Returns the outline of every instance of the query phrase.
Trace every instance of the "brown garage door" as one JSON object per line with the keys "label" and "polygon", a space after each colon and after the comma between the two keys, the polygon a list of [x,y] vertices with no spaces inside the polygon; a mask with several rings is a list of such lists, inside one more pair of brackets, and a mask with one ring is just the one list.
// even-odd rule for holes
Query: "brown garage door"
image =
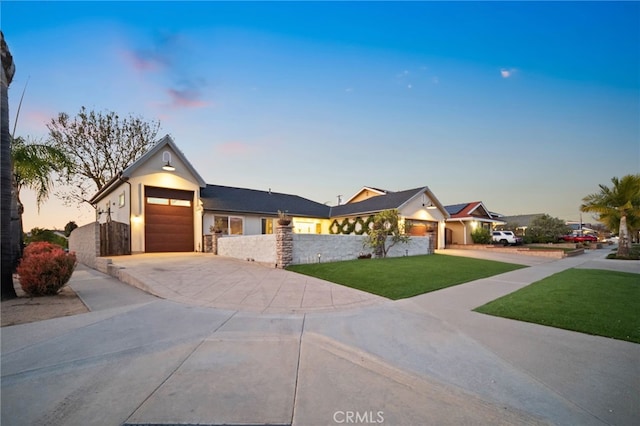
{"label": "brown garage door", "polygon": [[145,252],[189,252],[194,250],[194,234],[193,191],[186,191],[152,187],[145,187]]}

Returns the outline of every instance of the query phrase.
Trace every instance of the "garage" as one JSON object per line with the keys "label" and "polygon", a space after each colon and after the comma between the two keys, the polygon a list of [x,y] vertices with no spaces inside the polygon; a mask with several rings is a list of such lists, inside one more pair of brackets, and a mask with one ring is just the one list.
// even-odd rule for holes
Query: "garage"
{"label": "garage", "polygon": [[189,252],[194,251],[194,211],[193,207],[194,191],[188,191],[154,187],[145,187],[145,252]]}

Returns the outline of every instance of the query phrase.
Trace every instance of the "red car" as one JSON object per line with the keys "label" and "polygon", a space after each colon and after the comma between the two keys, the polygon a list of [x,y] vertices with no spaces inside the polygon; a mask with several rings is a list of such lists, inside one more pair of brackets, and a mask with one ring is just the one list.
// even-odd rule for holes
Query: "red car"
{"label": "red car", "polygon": [[565,241],[577,243],[580,242],[597,242],[598,240],[596,236],[590,235],[586,234],[588,235],[566,235],[561,238]]}

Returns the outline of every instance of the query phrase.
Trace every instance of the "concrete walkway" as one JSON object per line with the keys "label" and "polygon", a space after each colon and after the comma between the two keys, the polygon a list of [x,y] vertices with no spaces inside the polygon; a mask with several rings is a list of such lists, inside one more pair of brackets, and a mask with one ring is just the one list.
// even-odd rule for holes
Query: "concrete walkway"
{"label": "concrete walkway", "polygon": [[[609,252],[600,250],[577,257],[550,262],[412,298],[329,312],[267,314],[251,310],[223,310],[156,298],[92,270],[78,270],[71,285],[94,311],[87,314],[2,328],[2,390],[1,423],[9,425],[194,425],[253,424],[304,425],[371,424],[406,425],[519,424],[639,424],[640,345],[473,313],[470,309],[541,278],[571,267],[588,267]],[[605,265],[623,269],[630,266],[613,262]]]}

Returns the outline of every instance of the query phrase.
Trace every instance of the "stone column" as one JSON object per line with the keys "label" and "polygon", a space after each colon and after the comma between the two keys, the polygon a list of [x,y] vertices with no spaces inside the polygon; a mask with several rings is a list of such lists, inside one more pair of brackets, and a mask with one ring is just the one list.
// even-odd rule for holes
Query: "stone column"
{"label": "stone column", "polygon": [[204,236],[204,252],[207,253],[213,253],[213,237],[211,234],[207,234],[205,235]]}
{"label": "stone column", "polygon": [[278,225],[276,228],[276,267],[282,269],[291,264],[293,260],[293,246],[292,227],[288,225]]}
{"label": "stone column", "polygon": [[220,233],[214,233],[212,236],[211,252],[216,255],[218,254],[218,241],[222,234]]}

